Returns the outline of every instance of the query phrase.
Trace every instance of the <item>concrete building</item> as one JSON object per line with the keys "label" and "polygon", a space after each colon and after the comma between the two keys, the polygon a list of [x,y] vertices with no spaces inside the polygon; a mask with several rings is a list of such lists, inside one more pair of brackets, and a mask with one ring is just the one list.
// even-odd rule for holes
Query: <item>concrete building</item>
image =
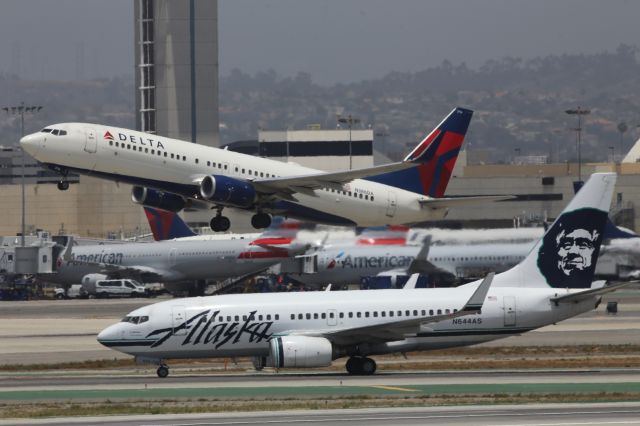
{"label": "concrete building", "polygon": [[[446,192],[446,196],[481,195],[493,195],[498,194],[513,195],[515,199],[498,202],[491,202],[464,209],[451,209],[444,223],[453,226],[476,227],[506,227],[539,223],[545,220],[554,220],[574,195],[573,183],[578,180],[578,166],[573,163],[558,164],[504,165],[470,165],[458,164]],[[581,173],[583,181],[588,179],[589,175],[596,172],[618,172],[618,178],[610,215],[615,223],[638,231],[640,210],[634,209],[636,205],[640,206],[640,164],[593,163],[583,164]],[[458,161],[463,160],[465,156],[461,156]]]}
{"label": "concrete building", "polygon": [[292,162],[305,166],[328,171],[364,168],[373,166],[373,129],[348,129],[328,130],[312,129],[310,130],[285,130],[281,131],[265,130],[260,130],[258,134],[259,155],[265,157],[284,162]]}
{"label": "concrete building", "polygon": [[143,131],[211,146],[219,146],[218,91],[218,46],[217,23],[217,0],[188,0],[182,1],[160,0],[134,0],[135,28],[136,128]]}

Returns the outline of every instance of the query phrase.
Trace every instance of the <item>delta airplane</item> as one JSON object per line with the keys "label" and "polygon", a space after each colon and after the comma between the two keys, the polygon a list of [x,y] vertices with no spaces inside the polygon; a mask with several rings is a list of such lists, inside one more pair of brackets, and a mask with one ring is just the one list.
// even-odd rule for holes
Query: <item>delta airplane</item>
{"label": "delta airplane", "polygon": [[57,187],[64,191],[69,185],[65,177],[70,172],[90,175],[134,185],[131,198],[137,203],[172,211],[179,211],[186,206],[212,206],[218,211],[209,224],[214,231],[229,230],[230,220],[221,213],[226,206],[257,212],[252,218],[254,228],[268,228],[273,214],[332,224],[370,226],[419,222],[445,217],[448,207],[465,205],[480,201],[505,199],[510,197],[480,197],[442,198],[473,113],[469,109],[456,108],[401,162],[368,168],[335,172],[325,172],[300,166],[130,130],[95,124],[77,123],[56,124],[21,138],[22,147],[43,165],[60,173],[62,178]]}
{"label": "delta airplane", "polygon": [[604,293],[617,289],[629,283],[604,286],[602,282],[592,285],[593,275],[616,179],[615,173],[593,174],[523,261],[510,270],[456,288],[228,295],[169,300],[140,308],[126,315],[123,320],[101,331],[96,339],[105,346],[135,356],[137,360],[158,363],[158,377],[166,377],[169,371],[163,359],[253,356],[256,367],[296,368],[328,366],[335,359],[349,357],[345,367],[350,374],[373,374],[377,363],[369,356],[469,345],[523,333],[578,315],[597,307]]}

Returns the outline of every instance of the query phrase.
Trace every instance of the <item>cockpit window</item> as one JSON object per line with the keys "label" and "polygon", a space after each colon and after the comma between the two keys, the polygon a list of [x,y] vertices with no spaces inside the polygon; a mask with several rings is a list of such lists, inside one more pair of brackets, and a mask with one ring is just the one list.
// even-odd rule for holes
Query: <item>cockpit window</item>
{"label": "cockpit window", "polygon": [[45,128],[40,131],[43,133],[50,133],[57,136],[62,136],[67,135],[67,131],[65,130],[57,129]]}
{"label": "cockpit window", "polygon": [[150,317],[146,316],[125,316],[122,320],[121,322],[137,324],[140,324],[148,321]]}

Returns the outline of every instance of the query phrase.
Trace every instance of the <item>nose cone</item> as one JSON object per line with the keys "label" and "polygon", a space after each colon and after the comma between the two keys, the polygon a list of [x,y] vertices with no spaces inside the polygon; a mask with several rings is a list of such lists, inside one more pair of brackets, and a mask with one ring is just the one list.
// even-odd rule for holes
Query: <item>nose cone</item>
{"label": "nose cone", "polygon": [[35,157],[35,155],[41,146],[42,144],[42,136],[38,133],[34,133],[25,136],[20,139],[20,144],[24,151]]}
{"label": "nose cone", "polygon": [[103,345],[110,348],[118,344],[121,340],[121,334],[119,324],[115,324],[108,327],[100,332],[97,337],[97,341]]}

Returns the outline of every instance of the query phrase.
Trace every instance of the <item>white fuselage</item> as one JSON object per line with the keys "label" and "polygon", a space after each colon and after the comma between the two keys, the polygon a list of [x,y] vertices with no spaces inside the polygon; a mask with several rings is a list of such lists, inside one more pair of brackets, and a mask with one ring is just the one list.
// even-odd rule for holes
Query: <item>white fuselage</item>
{"label": "white fuselage", "polygon": [[57,272],[49,276],[48,281],[67,284],[80,283],[85,275],[99,273],[116,276],[134,276],[144,282],[172,282],[188,280],[226,279],[260,271],[278,263],[290,255],[286,247],[270,250],[251,243],[251,239],[235,239],[215,241],[189,240],[170,240],[157,242],[86,246],[73,247],[71,258],[67,260],[61,260]]}
{"label": "white fuselage", "polygon": [[[322,172],[314,169],[163,137],[130,130],[94,124],[74,123],[64,123],[49,127],[67,131],[64,136],[57,136],[50,133],[35,133],[22,139],[21,143],[25,150],[40,162],[52,168],[77,172],[178,194],[192,198],[200,198],[199,184],[203,177],[209,175],[223,175],[247,181],[270,178],[308,175]],[[325,188],[294,194],[295,200],[279,200],[262,210],[266,212],[330,223],[369,226],[410,223],[442,218],[446,213],[446,208],[421,209],[419,201],[429,198],[423,195],[363,179],[356,179],[338,189]]]}
{"label": "white fuselage", "polygon": [[[317,272],[309,274],[289,274],[296,280],[309,285],[325,285],[329,283],[340,285],[360,283],[361,278],[381,275],[400,274],[407,274],[409,268],[421,250],[421,246],[406,245],[373,246],[361,245],[343,245],[335,247],[328,247],[317,252]],[[452,279],[471,279],[483,276],[490,272],[503,272],[519,263],[531,249],[535,242],[526,243],[518,243],[463,245],[434,245],[430,247],[427,259],[436,269],[420,271],[426,275],[443,276]]]}
{"label": "white fuselage", "polygon": [[[242,356],[267,356],[269,349],[268,338],[274,335],[304,333],[311,330],[315,336],[338,330],[370,326],[406,319],[425,317],[461,308],[461,301],[467,300],[480,283],[475,282],[457,288],[449,289],[379,290],[375,291],[290,293],[214,296],[172,300],[144,307],[131,312],[129,316],[149,317],[147,321],[139,324],[124,322],[114,324],[100,333],[97,340],[109,347],[135,356],[152,359]],[[545,288],[491,287],[480,314],[464,316],[422,326],[419,333],[407,335],[401,340],[350,347],[348,343],[342,343],[342,353],[369,355],[469,345],[515,335],[565,319],[593,309],[597,303],[596,297],[577,303],[556,305],[550,301],[551,297],[569,291]]]}

